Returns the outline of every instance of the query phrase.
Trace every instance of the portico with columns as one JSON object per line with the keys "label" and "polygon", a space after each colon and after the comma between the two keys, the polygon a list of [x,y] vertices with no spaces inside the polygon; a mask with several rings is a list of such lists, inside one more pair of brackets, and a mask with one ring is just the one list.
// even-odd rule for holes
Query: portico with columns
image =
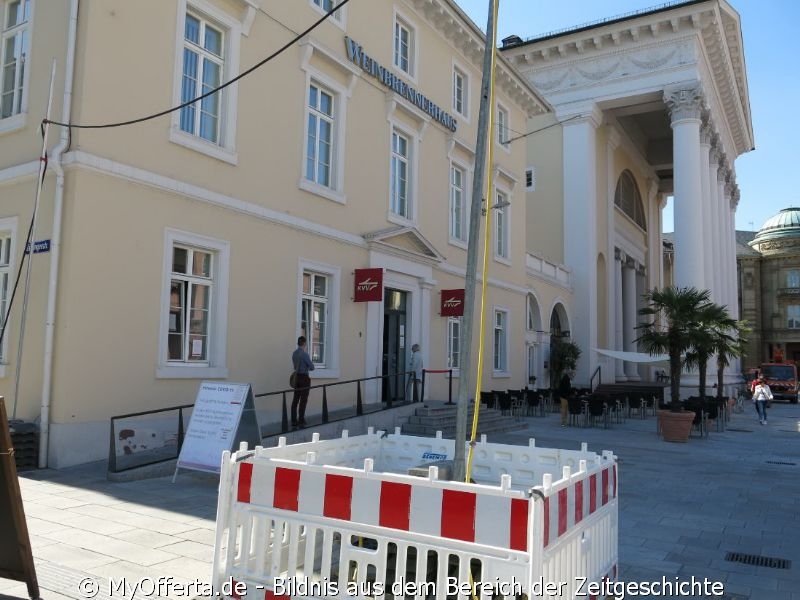
{"label": "portico with columns", "polygon": [[[735,159],[754,145],[739,15],[725,0],[712,0],[672,5],[528,40],[513,37],[504,39],[503,52],[553,107],[562,132],[562,154],[561,197],[555,192],[548,201],[563,203],[563,260],[573,273],[573,314],[571,336],[583,350],[575,380],[587,384],[600,368],[602,382],[647,380],[653,378],[653,367],[603,355],[602,350],[637,352],[636,331],[643,294],[652,288],[671,285],[709,290],[713,301],[727,306],[732,316],[738,318],[734,218],[739,196],[735,170]],[[668,197],[673,199],[674,264],[669,275],[663,271],[662,213]],[[536,164],[537,154],[550,150],[533,137],[528,146],[529,164]],[[546,124],[547,117],[540,117],[529,124],[529,131]],[[535,209],[528,216],[536,220]]]}

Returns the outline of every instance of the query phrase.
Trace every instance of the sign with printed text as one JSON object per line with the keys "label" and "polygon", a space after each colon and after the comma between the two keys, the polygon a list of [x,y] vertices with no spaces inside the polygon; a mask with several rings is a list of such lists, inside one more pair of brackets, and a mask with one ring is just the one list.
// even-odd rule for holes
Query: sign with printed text
{"label": "sign with printed text", "polygon": [[383,298],[383,268],[370,268],[368,269],[355,269],[355,275],[354,298],[354,302],[375,301],[381,301]]}
{"label": "sign with printed text", "polygon": [[453,290],[442,290],[441,295],[441,303],[440,312],[441,316],[454,317],[459,317],[464,315],[464,309],[465,289],[455,289]]}
{"label": "sign with printed text", "polygon": [[178,459],[176,470],[182,468],[218,473],[220,469],[222,453],[227,450],[235,450],[242,441],[247,441],[249,449],[261,444],[260,429],[255,411],[252,391],[250,384],[222,382],[201,382]]}
{"label": "sign with printed text", "polygon": [[[50,238],[45,240],[40,240],[33,243],[33,254],[41,253],[45,253],[50,251],[51,247],[51,242]],[[27,242],[25,253],[30,255],[31,244]]]}

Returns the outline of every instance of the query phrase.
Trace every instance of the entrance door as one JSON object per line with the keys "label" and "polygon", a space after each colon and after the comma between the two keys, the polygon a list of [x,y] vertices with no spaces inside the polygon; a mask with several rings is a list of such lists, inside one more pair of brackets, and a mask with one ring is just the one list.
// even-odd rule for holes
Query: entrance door
{"label": "entrance door", "polygon": [[407,292],[387,288],[384,292],[384,316],[382,373],[384,375],[382,389],[382,402],[389,402],[402,401],[405,397],[405,378],[402,373],[407,370],[406,349],[406,316]]}

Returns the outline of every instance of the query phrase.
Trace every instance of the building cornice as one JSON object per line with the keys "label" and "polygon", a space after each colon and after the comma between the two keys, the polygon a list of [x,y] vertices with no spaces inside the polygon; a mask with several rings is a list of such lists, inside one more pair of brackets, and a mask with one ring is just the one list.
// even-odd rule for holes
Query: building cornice
{"label": "building cornice", "polygon": [[[708,0],[685,4],[562,33],[506,46],[504,53],[520,71],[530,77],[534,83],[555,104],[551,94],[557,90],[596,86],[600,82],[621,77],[634,77],[641,73],[680,68],[697,63],[704,53],[710,69],[721,110],[729,126],[736,156],[753,149],[754,144],[739,16],[725,0]],[[700,45],[701,50],[694,50],[691,40]],[[588,62],[592,62],[592,68],[584,68]]]}
{"label": "building cornice", "polygon": [[[414,9],[477,69],[482,72],[485,42],[484,32],[457,6],[454,0],[408,0]],[[496,84],[531,117],[553,111],[550,105],[512,65],[507,59],[498,53],[495,77]]]}

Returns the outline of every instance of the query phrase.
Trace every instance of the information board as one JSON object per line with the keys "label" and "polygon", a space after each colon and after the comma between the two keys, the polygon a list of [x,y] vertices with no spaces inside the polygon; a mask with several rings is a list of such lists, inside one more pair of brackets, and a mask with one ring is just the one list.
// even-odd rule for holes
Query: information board
{"label": "information board", "polygon": [[254,400],[250,384],[223,382],[201,382],[190,420],[179,455],[176,470],[181,469],[189,469],[219,473],[222,453],[227,450],[234,450],[244,440],[250,448],[261,444],[261,435],[254,405]]}
{"label": "information board", "polygon": [[0,577],[26,582],[29,598],[39,598],[39,589],[32,554],[14,457],[4,399],[0,396],[0,533]]}

